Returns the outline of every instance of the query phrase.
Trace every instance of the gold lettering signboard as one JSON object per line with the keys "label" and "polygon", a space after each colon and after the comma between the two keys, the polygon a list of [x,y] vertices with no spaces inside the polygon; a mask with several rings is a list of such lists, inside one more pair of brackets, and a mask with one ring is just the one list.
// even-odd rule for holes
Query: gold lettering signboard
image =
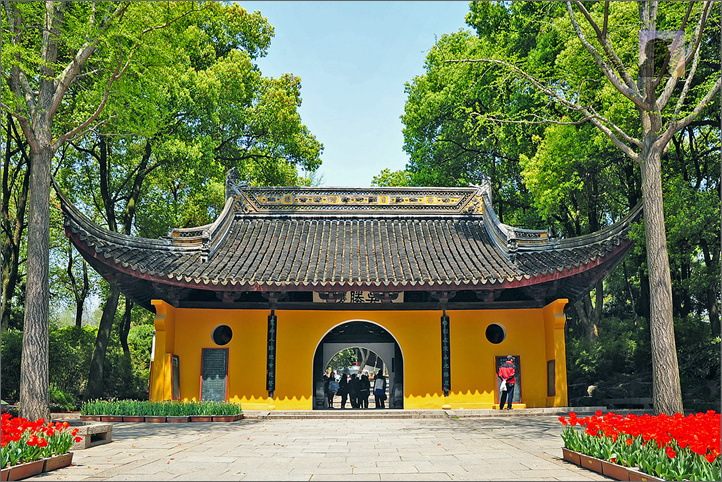
{"label": "gold lettering signboard", "polygon": [[385,292],[380,293],[365,291],[350,291],[348,292],[339,292],[325,293],[313,292],[313,301],[321,303],[380,303],[384,302],[399,303],[403,303],[404,297],[404,292],[390,294]]}

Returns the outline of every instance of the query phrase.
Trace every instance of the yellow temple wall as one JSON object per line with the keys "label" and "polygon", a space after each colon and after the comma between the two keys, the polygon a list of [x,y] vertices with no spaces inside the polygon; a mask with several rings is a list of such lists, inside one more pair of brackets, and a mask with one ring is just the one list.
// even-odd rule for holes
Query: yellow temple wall
{"label": "yellow temple wall", "polygon": [[[277,343],[276,391],[273,399],[269,399],[266,390],[266,341],[269,310],[176,309],[162,301],[153,300],[156,310],[156,336],[155,359],[152,365],[150,399],[155,400],[171,399],[170,354],[179,355],[180,399],[200,399],[201,352],[204,348],[228,348],[228,374],[227,399],[239,399],[246,410],[310,410],[313,406],[313,360],[317,347],[325,335],[336,326],[349,321],[367,321],[383,326],[397,341],[403,355],[404,409],[473,408],[491,408],[498,404],[495,356],[513,355],[521,357],[522,400],[518,407],[567,406],[567,397],[563,308],[567,300],[559,300],[539,309],[492,310],[446,310],[450,320],[451,392],[445,397],[441,388],[441,311],[297,311],[275,310],[278,322]],[[214,329],[224,323],[234,331],[231,341],[222,347],[215,344],[211,336]],[[501,324],[506,330],[506,338],[500,344],[492,344],[485,336],[486,328],[493,323]],[[554,397],[547,394],[547,363],[555,359],[556,384]]]}

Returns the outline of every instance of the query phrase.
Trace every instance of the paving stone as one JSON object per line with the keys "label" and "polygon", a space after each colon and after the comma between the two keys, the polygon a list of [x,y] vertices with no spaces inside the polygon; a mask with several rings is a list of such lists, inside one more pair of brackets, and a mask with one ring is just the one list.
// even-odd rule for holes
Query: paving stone
{"label": "paving stone", "polygon": [[[343,482],[352,481],[377,481],[381,480],[379,474],[352,474],[348,475],[343,475]],[[326,474],[313,474],[310,480],[315,481],[338,481],[339,477],[334,475]],[[400,480],[398,479],[391,479],[394,480]]]}
{"label": "paving stone", "polygon": [[435,481],[452,480],[448,473],[440,472],[436,472],[434,473],[403,474],[380,474],[380,480],[385,481],[387,480],[390,481],[407,480],[412,481]]}
{"label": "paving stone", "polygon": [[184,424],[160,428],[146,424],[119,423],[113,428],[113,442],[76,452],[73,466],[37,476],[29,480],[242,480],[413,480],[612,480],[603,476],[564,462],[561,457],[561,428],[556,415],[523,416],[524,410],[515,410],[513,416],[494,417],[489,415],[453,419],[445,417],[362,419],[312,419],[309,414],[295,418],[274,417],[242,420],[231,424]]}

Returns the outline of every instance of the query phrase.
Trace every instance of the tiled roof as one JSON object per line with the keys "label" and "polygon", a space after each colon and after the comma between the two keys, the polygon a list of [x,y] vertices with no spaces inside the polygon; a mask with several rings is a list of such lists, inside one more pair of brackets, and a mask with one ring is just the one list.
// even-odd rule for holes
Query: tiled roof
{"label": "tiled roof", "polygon": [[543,286],[543,297],[576,299],[590,290],[595,281],[606,275],[622,258],[631,245],[626,236],[630,224],[639,214],[639,208],[620,222],[591,236],[558,241],[543,231],[517,229],[500,223],[493,212],[486,186],[463,188],[378,188],[356,189],[324,188],[253,188],[237,186],[229,191],[226,207],[215,223],[198,228],[170,230],[166,239],[153,240],[120,235],[98,227],[63,198],[66,234],[95,269],[121,286],[121,290],[133,300],[149,308],[151,299],[171,296],[171,303],[190,298],[193,291],[214,291],[230,301],[240,292],[331,292],[355,290],[376,291],[446,291],[471,290],[487,300],[497,299],[504,289],[525,288],[530,292]]}

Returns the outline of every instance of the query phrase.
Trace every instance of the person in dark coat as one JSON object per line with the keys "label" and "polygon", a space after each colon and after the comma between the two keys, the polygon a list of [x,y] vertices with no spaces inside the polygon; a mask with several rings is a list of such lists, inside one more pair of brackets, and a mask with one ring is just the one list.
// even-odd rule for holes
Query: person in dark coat
{"label": "person in dark coat", "polygon": [[356,374],[352,374],[349,383],[349,396],[352,408],[359,408],[360,390],[360,381]]}
{"label": "person in dark coat", "polygon": [[328,403],[330,390],[330,379],[328,375],[324,373],[323,377],[324,387],[324,396],[326,404],[326,407],[328,407]]}
{"label": "person in dark coat", "polygon": [[364,373],[361,378],[360,399],[360,408],[368,408],[368,400],[370,393],[370,383],[368,374]]}
{"label": "person in dark coat", "polygon": [[506,381],[506,391],[501,391],[500,400],[500,409],[504,409],[505,402],[507,402],[507,409],[511,411],[515,385],[515,369],[513,357],[512,355],[508,355],[505,363],[503,363],[499,369],[498,375],[500,379]]}
{"label": "person in dark coat", "polygon": [[340,374],[339,387],[337,394],[341,396],[341,408],[344,409],[347,401],[348,395],[348,388],[347,375],[344,373]]}

